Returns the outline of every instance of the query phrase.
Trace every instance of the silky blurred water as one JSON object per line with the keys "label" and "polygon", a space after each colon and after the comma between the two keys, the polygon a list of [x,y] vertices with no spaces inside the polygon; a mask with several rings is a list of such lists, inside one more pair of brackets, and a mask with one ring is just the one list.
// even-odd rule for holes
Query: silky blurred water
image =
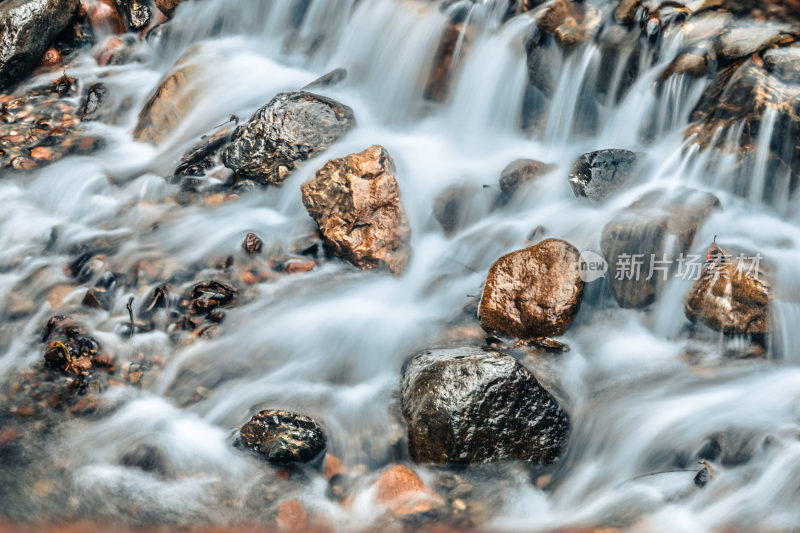
{"label": "silky blurred water", "polygon": [[[177,349],[163,331],[125,337],[127,295],[120,295],[111,312],[95,311],[79,316],[119,360],[141,351],[160,354],[167,362],[158,379],[139,391],[111,392],[121,407],[103,420],[69,422],[63,429],[64,467],[81,504],[67,498],[66,510],[103,516],[181,523],[248,519],[246,507],[222,502],[243,500],[268,471],[229,447],[228,433],[261,407],[297,410],[320,420],[326,427],[330,450],[359,475],[363,490],[389,460],[401,432],[396,396],[401,365],[412,352],[440,341],[462,309],[473,301],[493,260],[526,244],[533,229],[598,252],[603,225],[648,190],[686,186],[716,194],[723,206],[699,230],[691,251],[702,254],[716,235],[723,244],[759,251],[776,269],[768,360],[691,365],[682,355],[688,343],[682,303],[690,283],[670,280],[658,302],[645,311],[619,309],[602,283],[589,289],[579,317],[563,338],[572,351],[532,364],[557,389],[573,424],[569,449],[554,476],[554,490],[538,490],[520,469],[511,469],[496,495],[501,501],[482,528],[528,530],[611,523],[636,515],[635,531],[709,531],[732,527],[787,530],[800,529],[800,464],[797,333],[800,293],[794,274],[800,243],[796,205],[786,195],[781,205],[762,201],[766,164],[759,159],[747,195],[735,194],[719,152],[696,153],[683,140],[683,126],[707,81],[674,76],[657,92],[657,77],[681,49],[680,32],[664,34],[656,61],[643,61],[642,73],[618,103],[607,102],[598,109],[599,127],[592,131],[575,130],[587,90],[593,90],[600,50],[591,42],[570,54],[555,51],[557,89],[545,112],[543,135],[527,136],[519,129],[527,78],[523,43],[539,12],[502,22],[502,2],[486,0],[441,10],[436,3],[408,0],[312,0],[298,23],[299,0],[202,0],[181,5],[163,36],[139,44],[140,62],[101,68],[87,54],[68,72],[86,86],[100,80],[131,106],[119,111],[118,125],[88,125],[108,143],[98,154],[71,157],[29,174],[6,176],[0,185],[5,214],[0,220],[0,292],[7,294],[36,271],[48,271],[47,284],[57,284],[76,244],[101,237],[120,240],[122,248],[108,260],[116,271],[130,271],[141,258],[166,256],[177,265],[200,263],[237,252],[247,231],[262,237],[265,250],[285,250],[315,229],[300,199],[300,186],[326,161],[381,143],[393,157],[402,200],[412,226],[412,259],[401,277],[357,270],[336,260],[301,276],[280,276],[254,286],[247,303],[231,310],[217,337]],[[245,119],[279,92],[296,90],[336,67],[349,71],[344,83],[318,91],[353,108],[359,125],[324,153],[307,162],[279,188],[257,190],[222,205],[179,205],[169,200],[177,188],[164,182],[188,146],[233,114]],[[158,148],[131,141],[138,110],[177,58],[190,46],[201,73],[191,81],[200,94],[180,126]],[[599,206],[576,201],[565,177],[579,154],[601,148],[625,148],[644,154],[642,169],[626,189]],[[701,490],[694,488],[692,473],[651,476],[691,457],[712,433],[733,429],[755,436],[751,461],[737,466],[715,465],[716,478]],[[454,9],[468,9],[471,31],[468,53],[458,54],[450,98],[440,104],[424,100],[423,91],[441,33]],[[338,528],[364,527],[378,515],[369,492],[358,492],[352,509],[341,508],[325,498],[324,480],[316,479],[287,490]],[[39,359],[41,346],[31,341],[53,311],[45,299],[21,328],[0,330],[0,374],[9,375]],[[432,215],[433,200],[451,185],[472,185],[479,195],[468,224],[447,238]],[[500,173],[510,161],[525,157],[555,164],[555,169],[502,207],[494,208]],[[168,475],[161,477],[118,465],[121,453],[145,444],[164,452]],[[187,368],[214,383],[204,400],[180,409],[194,383],[182,384]],[[782,135],[768,117],[765,136]],[[65,301],[78,305],[84,294],[79,289]],[[59,232],[56,247],[48,247],[54,228]],[[718,164],[716,173],[707,170],[710,157]],[[648,128],[653,142],[641,140]]]}

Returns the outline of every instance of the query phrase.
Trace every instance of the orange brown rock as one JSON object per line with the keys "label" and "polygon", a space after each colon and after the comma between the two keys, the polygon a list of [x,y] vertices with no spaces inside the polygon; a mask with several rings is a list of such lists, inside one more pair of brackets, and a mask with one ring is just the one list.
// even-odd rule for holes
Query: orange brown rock
{"label": "orange brown rock", "polygon": [[576,248],[565,241],[556,239],[547,239],[534,246],[513,252],[498,259],[490,269],[478,311],[482,327],[488,332],[498,332],[518,338],[548,337],[562,334],[576,316],[582,300],[584,284],[580,276],[581,270],[580,254]]}
{"label": "orange brown rock", "polygon": [[388,507],[394,515],[399,517],[428,512],[444,504],[443,500],[424,484],[417,474],[408,467],[401,465],[396,465],[385,471],[376,482],[376,503]]}
{"label": "orange brown rock", "polygon": [[398,185],[394,175],[394,164],[385,148],[375,145],[361,152],[330,161],[316,173],[316,177],[302,186],[303,203],[310,215],[318,224],[327,247],[333,255],[348,259],[362,269],[386,268],[396,275],[401,274],[410,256],[410,229],[407,218],[399,197]]}

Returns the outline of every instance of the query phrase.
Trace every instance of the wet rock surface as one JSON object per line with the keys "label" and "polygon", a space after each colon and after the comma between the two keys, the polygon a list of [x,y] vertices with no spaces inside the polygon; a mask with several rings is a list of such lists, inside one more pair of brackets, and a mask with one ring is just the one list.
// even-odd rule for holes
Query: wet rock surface
{"label": "wet rock surface", "polygon": [[363,269],[386,268],[395,274],[401,274],[410,256],[410,227],[400,200],[397,181],[394,175],[394,166],[388,153],[382,146],[373,146],[362,152],[330,161],[317,172],[315,178],[301,186],[303,203],[310,215],[318,224],[327,248],[332,255],[348,259]]}
{"label": "wet rock surface", "polygon": [[703,324],[727,335],[763,335],[769,333],[769,304],[771,300],[771,288],[764,271],[764,265],[758,255],[746,255],[732,256],[714,244],[709,252],[709,260],[703,269],[702,276],[692,287],[686,300],[685,313],[690,321]]}
{"label": "wet rock surface", "polygon": [[569,177],[569,183],[576,197],[581,198],[586,198],[594,202],[601,202],[625,185],[634,175],[635,166],[637,161],[637,155],[631,151],[618,149],[607,149],[583,154],[577,159],[570,170]]}
{"label": "wet rock surface", "polygon": [[293,93],[281,93],[254,114],[248,122],[240,126],[234,131],[231,143],[223,154],[223,163],[240,178],[251,179],[263,185],[281,185],[292,171],[301,163],[328,148],[356,124],[352,109],[331,99],[308,92],[302,91]]}
{"label": "wet rock surface", "polygon": [[568,439],[569,421],[567,415],[553,398],[539,383],[532,373],[508,355],[479,348],[453,348],[425,351],[415,356],[404,366],[401,389],[402,413],[409,427],[409,453],[416,462],[437,464],[486,462],[504,460],[518,460],[537,463],[552,463],[562,455]]}
{"label": "wet rock surface", "polygon": [[478,312],[481,325],[487,332],[498,332],[523,339],[560,335],[565,331],[578,312],[583,296],[584,283],[580,276],[580,254],[574,246],[562,240],[547,239],[531,247],[513,252],[498,259],[489,270]]}
{"label": "wet rock surface", "polygon": [[[611,271],[610,282],[612,293],[622,308],[643,308],[656,300],[664,284],[675,275],[684,275],[695,269],[688,256],[696,234],[712,211],[720,207],[720,201],[712,194],[684,188],[672,191],[655,190],[645,195],[622,211],[605,226],[601,239],[601,249]],[[675,268],[683,268],[684,272],[675,272]]]}
{"label": "wet rock surface", "polygon": [[55,37],[66,28],[79,6],[79,0],[6,0],[0,4],[0,90],[7,87],[29,72],[40,59]]}
{"label": "wet rock surface", "polygon": [[238,438],[240,445],[256,453],[269,462],[280,465],[287,465],[301,463],[307,463],[321,456],[326,446],[326,437],[319,425],[310,418],[293,412],[274,410],[265,410],[257,413],[245,424],[240,428]]}
{"label": "wet rock surface", "polygon": [[521,189],[555,169],[554,165],[531,159],[518,159],[506,166],[501,173],[499,184],[501,192],[501,202],[507,202]]}

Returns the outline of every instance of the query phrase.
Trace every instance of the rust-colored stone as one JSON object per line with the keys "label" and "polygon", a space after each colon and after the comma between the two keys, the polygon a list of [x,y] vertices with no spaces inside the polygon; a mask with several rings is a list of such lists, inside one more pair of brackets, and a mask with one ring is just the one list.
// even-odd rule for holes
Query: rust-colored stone
{"label": "rust-colored stone", "polygon": [[685,313],[689,321],[702,323],[711,328],[728,335],[765,334],[769,332],[769,303],[771,299],[771,289],[762,268],[749,257],[733,257],[723,253],[712,258],[705,267],[701,277],[693,286],[686,300]]}
{"label": "rust-colored stone", "polygon": [[287,500],[280,504],[276,520],[280,531],[299,532],[306,531],[308,527],[308,516],[303,504],[296,500]]}
{"label": "rust-colored stone", "polygon": [[478,313],[483,328],[488,332],[498,332],[521,338],[549,337],[562,334],[576,316],[582,300],[584,283],[580,276],[581,264],[579,250],[565,241],[557,239],[547,239],[534,246],[507,254],[496,261],[489,271]]}
{"label": "rust-colored stone", "polygon": [[401,274],[410,256],[410,227],[399,197],[398,185],[394,175],[394,165],[387,151],[383,147],[375,145],[361,152],[330,161],[316,173],[316,177],[302,186],[303,202],[310,215],[319,225],[325,243],[333,255],[346,258],[362,269],[387,268],[396,275]]}
{"label": "rust-colored stone", "polygon": [[168,16],[172,16],[172,15],[179,4],[180,4],[185,0],[155,0],[155,4],[158,9],[163,13]]}
{"label": "rust-colored stone", "polygon": [[429,489],[414,471],[404,465],[396,465],[385,471],[379,478],[376,483],[377,492],[376,497],[376,503],[386,506],[396,517],[401,517],[429,512],[443,505],[442,498]]}

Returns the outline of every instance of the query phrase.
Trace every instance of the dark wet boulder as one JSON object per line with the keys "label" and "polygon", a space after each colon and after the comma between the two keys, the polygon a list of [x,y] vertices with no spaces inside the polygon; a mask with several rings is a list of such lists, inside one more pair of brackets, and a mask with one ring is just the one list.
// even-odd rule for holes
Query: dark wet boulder
{"label": "dark wet boulder", "polygon": [[230,143],[232,132],[232,127],[224,126],[209,134],[203,136],[199,141],[186,151],[173,173],[173,182],[181,181],[181,179],[190,176],[203,176],[211,169],[221,164],[220,158],[221,151]]}
{"label": "dark wet boulder", "polygon": [[285,465],[300,463],[307,463],[321,457],[326,447],[326,437],[321,427],[313,420],[306,416],[288,411],[274,410],[265,410],[257,413],[246,423],[239,430],[236,444],[254,452],[267,461],[274,464]]}
{"label": "dark wet boulder", "polygon": [[770,284],[766,276],[762,258],[756,254],[735,256],[714,245],[708,254],[709,260],[703,269],[701,277],[694,283],[686,300],[685,311],[686,316],[692,323],[701,323],[726,335],[763,335],[769,333],[769,305],[772,298]]}
{"label": "dark wet boulder", "polygon": [[308,92],[301,91],[292,93],[281,93],[254,114],[250,120],[235,130],[230,145],[223,154],[223,163],[239,177],[253,180],[264,185],[280,185],[299,164],[328,148],[356,124],[352,109],[331,99]]}
{"label": "dark wet boulder", "polygon": [[586,198],[593,202],[601,202],[618,190],[633,176],[637,157],[635,153],[628,150],[616,149],[606,149],[583,154],[574,163],[569,174],[569,183],[576,197],[581,198]]}
{"label": "dark wet boulder", "polygon": [[439,43],[436,49],[423,93],[424,97],[428,100],[436,102],[441,102],[447,99],[451,91],[452,81],[456,75],[460,63],[459,59],[468,53],[472,43],[476,36],[476,30],[474,24],[470,24],[466,9],[457,9],[451,16],[440,37]]}
{"label": "dark wet boulder", "polygon": [[332,255],[348,259],[362,269],[386,268],[396,275],[401,274],[410,256],[410,229],[407,217],[400,201],[398,185],[394,175],[394,165],[387,151],[383,147],[375,145],[361,152],[330,161],[318,171],[314,179],[302,185],[302,200],[309,214],[318,224],[326,246]]}
{"label": "dark wet boulder", "polygon": [[569,417],[555,400],[540,384],[532,373],[509,355],[476,347],[426,350],[413,357],[404,367],[401,385],[402,413],[408,425],[409,451],[413,460],[419,463],[447,464],[454,463],[475,463],[508,460],[518,460],[536,463],[553,463],[562,455],[567,443],[569,432]]}
{"label": "dark wet boulder", "polygon": [[655,190],[648,193],[615,216],[604,228],[601,239],[601,249],[611,272],[610,282],[612,294],[622,308],[642,308],[654,302],[665,282],[673,276],[680,254],[688,254],[697,232],[712,211],[720,206],[719,200],[712,194],[688,189],[680,189],[673,191]]}
{"label": "dark wet boulder", "polygon": [[577,315],[583,296],[584,283],[581,277],[581,263],[579,250],[564,240],[547,239],[533,246],[513,252],[498,259],[490,268],[479,307],[478,314],[483,329],[489,333],[498,332],[523,339],[554,336],[562,334]]}
{"label": "dark wet boulder", "polygon": [[499,184],[501,192],[501,202],[507,202],[515,195],[518,190],[524,187],[528,184],[542,177],[556,168],[554,165],[531,159],[519,159],[514,161],[504,168],[501,174]]}
{"label": "dark wet boulder", "polygon": [[6,0],[0,3],[0,90],[18,81],[35,66],[56,36],[69,25],[80,4],[79,0]]}

